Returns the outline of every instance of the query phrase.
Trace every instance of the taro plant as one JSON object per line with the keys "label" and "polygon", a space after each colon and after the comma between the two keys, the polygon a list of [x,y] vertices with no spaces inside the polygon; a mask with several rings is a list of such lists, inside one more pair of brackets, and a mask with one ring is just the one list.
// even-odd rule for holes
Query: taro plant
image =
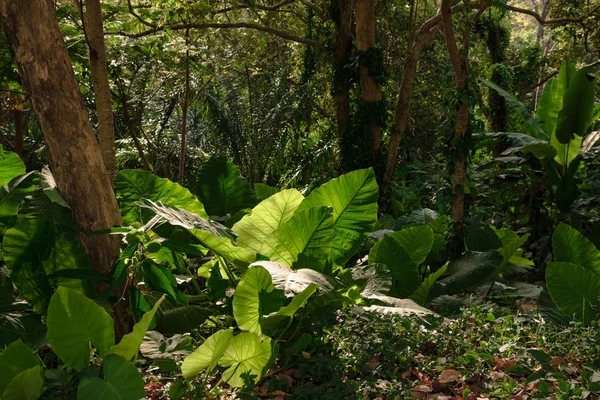
{"label": "taro plant", "polygon": [[525,133],[506,132],[492,133],[487,136],[506,138],[510,146],[497,161],[520,165],[524,164],[527,160],[517,154],[530,154],[540,161],[547,179],[554,188],[554,200],[557,207],[561,212],[567,212],[579,196],[578,181],[576,175],[582,160],[581,154],[589,151],[600,136],[597,131],[588,135],[591,128],[600,117],[600,104],[594,107],[597,82],[592,68],[584,68],[576,70],[574,63],[563,63],[557,77],[549,80],[545,87],[534,117],[527,111],[526,107],[512,95],[493,83],[480,79],[487,85],[504,97],[514,108],[524,123]]}
{"label": "taro plant", "polygon": [[563,314],[568,318],[588,324],[597,319],[597,314],[600,310],[600,251],[584,236],[575,229],[561,222],[554,233],[552,239],[554,261],[549,263],[546,268],[546,282],[548,291],[553,301]]}

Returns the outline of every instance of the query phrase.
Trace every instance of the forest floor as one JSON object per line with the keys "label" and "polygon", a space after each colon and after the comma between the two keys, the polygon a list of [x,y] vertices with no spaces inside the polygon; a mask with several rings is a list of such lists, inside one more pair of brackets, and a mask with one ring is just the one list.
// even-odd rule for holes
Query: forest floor
{"label": "forest floor", "polygon": [[536,313],[535,305],[521,303],[520,311],[515,313],[491,304],[464,309],[458,318],[427,320],[370,314],[353,309],[340,311],[324,310],[322,315],[301,322],[291,341],[281,341],[278,362],[256,386],[234,392],[214,386],[219,380],[219,376],[199,377],[190,387],[179,378],[167,373],[162,376],[160,367],[154,364],[146,373],[148,399],[295,399],[335,400],[340,399],[473,399],[598,399],[600,392],[600,331],[597,324],[587,328],[579,324],[560,326],[547,323]]}

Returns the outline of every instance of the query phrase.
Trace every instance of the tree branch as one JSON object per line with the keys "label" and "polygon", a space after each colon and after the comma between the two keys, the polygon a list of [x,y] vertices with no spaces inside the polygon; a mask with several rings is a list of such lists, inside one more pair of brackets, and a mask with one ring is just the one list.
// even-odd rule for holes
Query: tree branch
{"label": "tree branch", "polygon": [[105,32],[105,35],[114,35],[135,38],[145,37],[168,29],[174,31],[189,29],[237,29],[244,28],[256,30],[268,33],[281,38],[292,41],[309,45],[318,48],[326,48],[325,44],[314,40],[300,37],[287,32],[280,31],[276,29],[255,23],[249,22],[240,22],[236,23],[192,23],[158,26],[139,33],[128,33],[123,31],[115,32]]}
{"label": "tree branch", "polygon": [[[267,6],[255,5],[254,7],[259,10],[268,11],[278,11],[282,7],[289,4],[293,3],[297,0],[284,0],[272,6]],[[237,5],[221,9],[216,11],[215,14],[219,14],[241,9],[246,9],[250,7],[244,3]]]}

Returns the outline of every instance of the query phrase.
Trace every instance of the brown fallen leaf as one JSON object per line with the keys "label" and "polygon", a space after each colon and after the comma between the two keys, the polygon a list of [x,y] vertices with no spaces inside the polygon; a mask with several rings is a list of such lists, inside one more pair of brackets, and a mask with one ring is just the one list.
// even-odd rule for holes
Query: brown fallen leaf
{"label": "brown fallen leaf", "polygon": [[461,376],[461,372],[456,370],[450,369],[445,369],[447,370],[443,370],[438,378],[438,381],[443,384],[446,384],[454,382],[458,380]]}
{"label": "brown fallen leaf", "polygon": [[511,358],[503,359],[500,358],[496,356],[494,356],[494,360],[493,364],[494,368],[501,371],[505,371],[515,365],[516,361],[516,360]]}

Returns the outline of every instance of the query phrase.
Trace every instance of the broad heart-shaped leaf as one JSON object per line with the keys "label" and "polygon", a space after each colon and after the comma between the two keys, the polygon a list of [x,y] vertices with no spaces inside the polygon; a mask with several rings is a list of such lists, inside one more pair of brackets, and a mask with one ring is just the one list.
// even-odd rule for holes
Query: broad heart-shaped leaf
{"label": "broad heart-shaped leaf", "polygon": [[128,360],[132,359],[136,356],[143,341],[145,335],[160,305],[166,297],[163,295],[155,304],[153,308],[148,312],[145,313],[140,321],[134,325],[132,332],[125,335],[118,344],[111,347],[109,354],[116,354]]}
{"label": "broad heart-shaped leaf", "polygon": [[276,289],[272,283],[271,276],[267,270],[262,267],[258,266],[257,267],[249,268],[242,278],[235,290],[232,303],[234,316],[239,328],[244,331],[254,332],[260,335],[262,333],[260,323],[259,324],[261,313],[260,296],[261,292],[270,292]]}
{"label": "broad heart-shaped leaf", "polygon": [[473,289],[493,278],[498,266],[502,264],[503,258],[501,254],[495,250],[484,252],[476,252],[470,251],[466,253],[460,258],[449,263],[447,271],[450,275],[439,282],[446,284],[446,293],[453,293]]}
{"label": "broad heart-shaped leaf", "polygon": [[273,187],[263,183],[255,183],[254,186],[256,197],[258,201],[262,201],[266,199],[279,192],[279,188]]}
{"label": "broad heart-shaped leaf", "polygon": [[57,238],[54,224],[50,221],[38,218],[19,215],[10,227],[5,231],[2,243],[3,254],[6,265],[10,272],[11,279],[20,292],[21,296],[31,305],[36,312],[44,314],[53,293],[53,287],[62,286],[86,293],[91,293],[91,283],[77,279],[61,278],[55,279],[50,276],[61,270],[72,270],[91,271],[89,260],[85,252],[76,241],[70,241],[62,237]]}
{"label": "broad heart-shaped leaf", "polygon": [[140,208],[137,203],[143,199],[148,199],[156,202],[161,201],[172,206],[179,207],[196,214],[204,218],[209,218],[201,202],[185,188],[165,178],[159,178],[147,172],[138,170],[123,170],[118,172],[115,182],[115,189],[121,212],[123,219],[123,225],[130,225],[138,223],[144,224],[148,222],[150,211],[145,210]]}
{"label": "broad heart-shaped leaf", "polygon": [[229,214],[233,215],[238,211],[245,208],[252,208],[256,203],[256,199],[250,185],[245,178],[241,176],[238,168],[230,161],[224,157],[211,157],[211,159],[201,168],[198,179],[195,192],[204,204],[209,215],[222,216]]}
{"label": "broad heart-shaped leaf", "polygon": [[333,220],[330,207],[320,206],[299,211],[290,219],[279,226],[266,240],[261,248],[260,253],[268,257],[273,261],[285,264],[295,269],[304,268],[310,268],[320,271],[324,270],[331,250],[332,240],[332,234],[334,233]]}
{"label": "broad heart-shaped leaf", "polygon": [[595,312],[593,308],[599,306],[600,286],[600,277],[592,272],[578,265],[560,262],[550,262],[546,268],[546,281],[549,293],[556,304],[565,315],[588,324],[595,318]]}
{"label": "broad heart-shaped leaf", "polygon": [[241,387],[246,384],[242,375],[255,375],[254,382],[256,382],[262,377],[271,358],[272,352],[271,339],[267,337],[262,338],[258,335],[252,332],[243,332],[233,338],[228,347],[219,361],[220,366],[229,368],[223,372],[222,379],[233,387]]}
{"label": "broad heart-shaped leaf", "polygon": [[486,251],[498,249],[502,247],[502,243],[501,241],[493,229],[488,225],[480,221],[468,221],[465,227],[465,241],[468,249],[472,251],[484,252]]}
{"label": "broad heart-shaped leaf", "polygon": [[424,262],[432,247],[434,238],[432,229],[428,226],[416,226],[404,229],[403,229],[390,235],[390,237],[397,241],[404,249],[410,257],[414,265],[418,266]]}
{"label": "broad heart-shaped leaf", "polygon": [[16,153],[8,151],[3,151],[0,155],[0,187],[5,185],[15,178],[22,175],[26,173],[26,168],[24,164],[20,158]]}
{"label": "broad heart-shaped leaf", "polygon": [[524,120],[527,124],[528,130],[533,136],[539,139],[544,139],[548,140],[549,136],[540,126],[535,118],[529,112],[523,103],[522,103],[515,97],[497,85],[482,78],[479,78],[479,80],[497,92],[522,116]]}
{"label": "broad heart-shaped leaf", "polygon": [[24,371],[37,366],[41,363],[39,357],[32,352],[32,350],[19,339],[11,344],[0,353],[0,393],[3,393],[6,388],[13,378]]}
{"label": "broad heart-shaped leaf", "polygon": [[191,380],[203,370],[206,369],[208,373],[212,371],[225,351],[229,346],[233,338],[233,333],[229,330],[221,330],[210,336],[200,347],[199,347],[191,354],[185,358],[181,366],[182,374],[186,380]]}
{"label": "broad heart-shaped leaf", "polygon": [[19,209],[19,205],[25,197],[33,192],[34,186],[34,180],[37,176],[37,172],[33,171],[29,173],[15,178],[5,185],[0,188],[0,219],[6,219],[17,214]]}
{"label": "broad heart-shaped leaf", "polygon": [[555,130],[555,135],[559,143],[563,144],[567,144],[573,139],[573,135],[584,136],[589,125],[592,115],[595,99],[596,84],[595,71],[591,68],[583,68],[576,72],[570,82],[563,99],[562,109],[559,114]]}
{"label": "broad heart-shaped leaf", "polygon": [[445,273],[447,269],[447,265],[443,265],[440,269],[426,277],[423,281],[419,287],[409,298],[414,301],[421,306],[425,305],[429,297],[430,292],[432,288],[438,279]]}
{"label": "broad heart-shaped leaf", "polygon": [[103,400],[107,399],[116,400],[137,400],[146,398],[144,386],[144,382],[136,367],[124,358],[117,355],[109,355],[103,359],[103,379],[96,377],[86,377],[82,379],[78,389],[77,398],[80,400]]}
{"label": "broad heart-shaped leaf", "polygon": [[319,272],[312,269],[306,268],[294,270],[284,264],[267,261],[259,261],[250,265],[249,268],[260,266],[266,269],[271,275],[273,285],[278,289],[283,291],[285,297],[291,297],[301,292],[314,283],[318,285],[321,292],[329,292],[334,289],[335,283],[331,278]]}
{"label": "broad heart-shaped leaf", "polygon": [[376,181],[373,169],[369,168],[350,172],[326,183],[312,192],[299,206],[298,211],[318,206],[333,206],[334,228],[330,258],[338,267],[344,265],[357,251],[362,241],[374,227],[377,222],[379,188]]}
{"label": "broad heart-shaped leaf", "polygon": [[171,337],[167,338],[158,331],[148,331],[145,335],[142,343],[140,347],[140,351],[144,357],[152,359],[175,359],[179,356],[188,356],[193,350],[190,336],[185,336],[180,334],[176,334]]}
{"label": "broad heart-shaped leaf", "polygon": [[236,264],[237,266],[246,265],[256,260],[256,253],[242,247],[235,246],[231,239],[227,237],[218,237],[205,230],[191,229],[187,230],[205,247],[209,249],[214,253]]}
{"label": "broad heart-shaped leaf", "polygon": [[167,204],[161,201],[156,202],[146,199],[144,199],[137,203],[141,208],[145,208],[151,211],[155,215],[161,217],[172,226],[180,226],[187,229],[197,229],[206,230],[217,236],[227,229],[200,216],[184,209]]}
{"label": "broad heart-shaped leaf", "polygon": [[251,213],[245,216],[233,226],[232,230],[237,236],[237,244],[259,253],[263,243],[268,239],[271,234],[281,226],[281,224],[289,220],[304,198],[300,192],[295,189],[287,189],[275,194],[263,201],[252,210]]}
{"label": "broad heart-shaped leaf", "polygon": [[40,364],[21,372],[13,378],[4,391],[1,398],[4,400],[36,400],[40,398],[45,389],[44,386],[44,379],[42,371],[43,371],[42,367]]}
{"label": "broad heart-shaped leaf", "polygon": [[552,237],[552,242],[554,257],[554,261],[576,264],[585,268],[591,271],[597,275],[600,275],[600,251],[584,236],[575,229],[565,223],[560,223],[556,229]]}
{"label": "broad heart-shaped leaf", "polygon": [[419,305],[411,299],[400,299],[387,296],[383,296],[377,299],[391,305],[388,306],[373,305],[365,308],[365,311],[378,313],[384,315],[392,314],[399,315],[403,317],[416,316],[420,317],[437,316],[436,313]]}
{"label": "broad heart-shaped leaf", "polygon": [[309,298],[315,293],[318,288],[318,285],[313,283],[306,287],[303,291],[296,295],[288,305],[282,307],[277,311],[269,314],[261,318],[260,325],[265,329],[271,329],[277,326],[283,320],[293,317],[296,312],[305,305]]}
{"label": "broad heart-shaped leaf", "polygon": [[59,287],[51,298],[48,310],[47,325],[48,329],[47,339],[53,350],[67,366],[79,372],[90,364],[90,343],[97,349],[100,356],[107,355],[114,342],[114,330],[113,321],[109,314],[92,300],[78,292],[65,288]]}
{"label": "broad heart-shaped leaf", "polygon": [[[370,251],[368,260],[370,264],[381,263],[387,266],[393,278],[392,287],[390,295],[401,298],[405,298],[411,295],[419,286],[421,282],[418,266],[414,264],[408,252],[393,236],[404,231],[399,231],[385,237],[374,245]],[[430,248],[433,241],[433,233],[428,227],[422,227],[429,230],[431,237]],[[417,252],[418,255],[424,252]]]}
{"label": "broad heart-shaped leaf", "polygon": [[[368,299],[377,297],[378,296],[386,296],[389,292],[392,286],[392,277],[386,265],[382,264],[371,264],[363,266],[356,266],[343,270],[338,276],[347,286],[351,286],[355,285],[359,287],[361,297]],[[348,273],[350,280],[343,279]]]}

